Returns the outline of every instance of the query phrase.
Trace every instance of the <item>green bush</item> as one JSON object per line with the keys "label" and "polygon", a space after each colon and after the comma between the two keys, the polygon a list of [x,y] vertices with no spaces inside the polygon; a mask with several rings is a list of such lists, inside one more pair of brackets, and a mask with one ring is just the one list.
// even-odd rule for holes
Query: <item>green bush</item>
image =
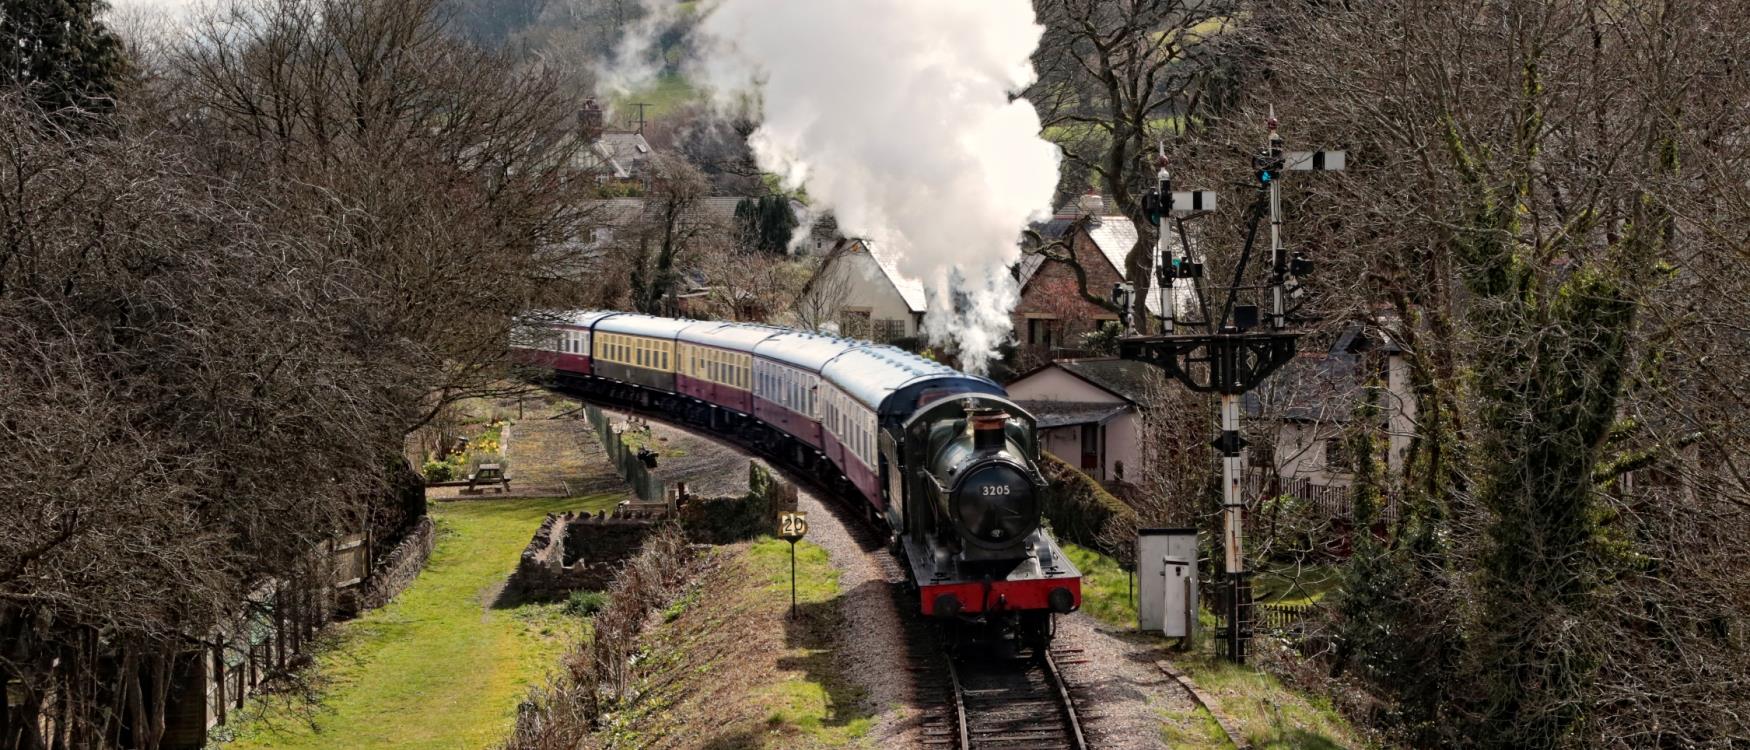
{"label": "green bush", "polygon": [[1044,453],[1041,468],[1050,485],[1045,500],[1044,515],[1059,538],[1109,554],[1127,564],[1134,553],[1131,541],[1140,522],[1135,510],[1108,492],[1093,479],[1049,453]]}
{"label": "green bush", "polygon": [[423,472],[425,479],[428,483],[433,483],[451,481],[454,477],[452,466],[448,462],[432,460],[425,463],[423,467]]}
{"label": "green bush", "polygon": [[576,591],[569,596],[564,604],[563,609],[567,614],[578,617],[587,617],[592,616],[604,608],[607,604],[609,599],[607,593],[600,591]]}

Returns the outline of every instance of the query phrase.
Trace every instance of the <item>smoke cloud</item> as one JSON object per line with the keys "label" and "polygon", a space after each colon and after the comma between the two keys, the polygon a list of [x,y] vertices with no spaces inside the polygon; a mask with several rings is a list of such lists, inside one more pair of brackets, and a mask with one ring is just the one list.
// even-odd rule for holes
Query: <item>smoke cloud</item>
{"label": "smoke cloud", "polygon": [[816,208],[832,208],[844,235],[870,239],[902,272],[931,290],[925,329],[933,345],[955,345],[968,372],[983,372],[1010,330],[1009,314],[1018,296],[1009,269],[1019,255],[1017,240],[1028,222],[1048,215],[1058,172],[1059,150],[1039,136],[1041,122],[1029,101],[1012,97],[1035,79],[1030,57],[1043,34],[1029,0],[809,0],[723,0],[708,8],[695,33],[699,56],[692,77],[712,90],[720,104],[757,102],[763,123],[749,140],[761,167],[806,190]]}

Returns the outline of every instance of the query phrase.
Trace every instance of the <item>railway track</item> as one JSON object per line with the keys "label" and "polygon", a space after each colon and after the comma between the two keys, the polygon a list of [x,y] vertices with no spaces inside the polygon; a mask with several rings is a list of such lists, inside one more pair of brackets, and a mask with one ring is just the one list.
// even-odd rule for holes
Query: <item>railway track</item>
{"label": "railway track", "polygon": [[944,709],[937,716],[925,721],[925,743],[937,747],[952,747],[961,750],[1000,750],[1009,748],[1035,750],[1085,750],[1088,746],[1075,705],[1055,661],[1059,654],[1074,653],[1073,649],[1051,648],[1045,654],[1005,658],[981,650],[946,657],[947,687]]}
{"label": "railway track", "polygon": [[1080,649],[1055,643],[1044,654],[1019,656],[993,654],[984,646],[974,646],[957,655],[944,651],[938,630],[906,608],[906,570],[887,546],[885,531],[854,510],[829,484],[783,456],[729,434],[703,434],[698,426],[684,423],[663,412],[563,389],[566,394],[590,403],[651,417],[677,428],[736,445],[765,459],[793,482],[811,487],[820,497],[833,499],[824,505],[841,519],[853,540],[876,561],[882,575],[889,583],[908,638],[907,670],[913,673],[918,704],[935,708],[924,712],[922,740],[925,747],[961,750],[1000,750],[1011,748],[1033,750],[1086,750],[1088,744],[1074,702],[1057,664],[1061,655],[1072,664],[1078,662]]}

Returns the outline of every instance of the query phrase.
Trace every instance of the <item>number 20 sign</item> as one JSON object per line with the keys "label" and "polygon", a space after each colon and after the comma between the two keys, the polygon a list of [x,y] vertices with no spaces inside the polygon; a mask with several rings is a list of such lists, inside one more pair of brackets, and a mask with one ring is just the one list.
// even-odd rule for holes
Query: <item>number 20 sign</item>
{"label": "number 20 sign", "polygon": [[780,512],[779,517],[779,534],[780,538],[793,542],[802,538],[806,535],[808,528],[806,513],[799,511],[794,512]]}

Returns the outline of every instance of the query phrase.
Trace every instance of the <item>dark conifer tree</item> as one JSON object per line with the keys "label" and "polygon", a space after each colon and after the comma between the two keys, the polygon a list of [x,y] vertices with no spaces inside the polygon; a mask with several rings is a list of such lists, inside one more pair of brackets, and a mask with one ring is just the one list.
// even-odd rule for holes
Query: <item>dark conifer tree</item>
{"label": "dark conifer tree", "polygon": [[40,108],[50,113],[76,109],[106,113],[113,109],[117,85],[125,66],[121,42],[98,18],[109,5],[103,0],[8,0],[0,12],[0,70],[14,86],[23,87]]}

